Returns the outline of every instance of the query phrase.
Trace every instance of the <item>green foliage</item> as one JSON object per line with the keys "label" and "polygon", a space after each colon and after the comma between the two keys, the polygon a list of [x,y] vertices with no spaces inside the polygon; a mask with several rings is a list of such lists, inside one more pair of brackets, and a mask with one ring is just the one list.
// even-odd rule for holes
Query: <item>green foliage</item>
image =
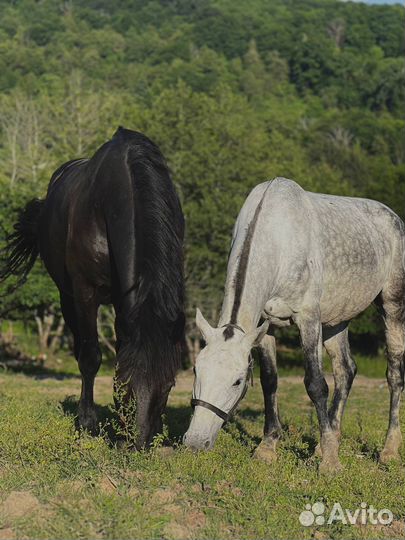
{"label": "green foliage", "polygon": [[[2,227],[10,232],[16,209],[33,196],[44,196],[51,173],[62,161],[91,154],[121,125],[145,131],[165,152],[181,197],[187,221],[186,256],[189,322],[197,304],[215,319],[221,302],[232,226],[244,198],[254,185],[275,176],[292,177],[307,189],[379,199],[404,216],[405,189],[403,26],[405,14],[401,6],[374,6],[330,0],[253,0],[247,3],[238,0],[115,2],[77,0],[60,4],[51,0],[10,2],[1,0],[0,47],[0,210]],[[56,308],[59,295],[39,264],[24,287],[4,300],[1,313],[13,319],[24,318],[30,326],[34,317]],[[381,324],[366,314],[353,328],[358,346],[372,335],[380,347],[383,335]],[[188,334],[195,337],[193,325]]]}
{"label": "green foliage", "polygon": [[[110,412],[112,413],[113,417],[110,422],[116,437],[126,444],[129,449],[135,449],[139,434],[136,422],[136,415],[137,409],[135,397],[127,397],[127,392],[126,385],[121,383],[114,379],[114,393],[113,391],[114,404],[110,406]],[[109,426],[105,425],[103,429],[105,429]]]}

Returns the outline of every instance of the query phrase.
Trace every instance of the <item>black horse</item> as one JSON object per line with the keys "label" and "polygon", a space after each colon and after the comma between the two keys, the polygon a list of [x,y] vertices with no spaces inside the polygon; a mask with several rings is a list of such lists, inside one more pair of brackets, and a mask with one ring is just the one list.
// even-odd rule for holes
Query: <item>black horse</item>
{"label": "black horse", "polygon": [[99,304],[113,304],[116,313],[117,357],[116,382],[124,389],[125,399],[135,397],[138,433],[137,447],[142,447],[149,444],[161,427],[161,416],[181,361],[181,347],[184,331],[184,298],[183,253],[184,220],[180,204],[164,158],[157,146],[143,134],[120,127],[111,140],[107,142],[89,159],[78,159],[65,163],[52,176],[45,200],[31,200],[21,212],[7,243],[5,263],[0,274],[1,279],[16,274],[22,284],[39,254],[59,291],[63,316],[74,337],[74,350],[82,377],[82,387],[78,413],[81,426],[94,432],[97,424],[93,395],[94,380],[101,363],[96,321]]}

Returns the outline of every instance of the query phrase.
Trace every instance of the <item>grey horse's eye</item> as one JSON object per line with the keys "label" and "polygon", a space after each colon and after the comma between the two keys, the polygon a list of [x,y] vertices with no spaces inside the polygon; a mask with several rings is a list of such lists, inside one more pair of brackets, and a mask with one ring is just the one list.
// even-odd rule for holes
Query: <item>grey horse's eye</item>
{"label": "grey horse's eye", "polygon": [[239,379],[232,385],[234,386],[238,386],[242,383],[243,379],[239,378],[241,379]]}

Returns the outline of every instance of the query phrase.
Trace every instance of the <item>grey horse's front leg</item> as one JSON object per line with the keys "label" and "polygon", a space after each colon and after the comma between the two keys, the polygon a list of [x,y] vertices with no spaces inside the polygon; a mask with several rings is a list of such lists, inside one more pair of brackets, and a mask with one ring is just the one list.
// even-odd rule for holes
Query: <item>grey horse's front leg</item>
{"label": "grey horse's front leg", "polygon": [[322,367],[322,331],[319,316],[316,311],[304,315],[300,314],[297,318],[296,322],[299,327],[302,345],[305,357],[305,375],[304,380],[308,395],[314,404],[317,414],[320,430],[320,442],[322,454],[322,461],[320,467],[321,472],[335,472],[341,469],[341,465],[339,461],[338,452],[339,443],[336,433],[331,426],[328,413],[328,386],[324,377]]}
{"label": "grey horse's front leg", "polygon": [[277,386],[276,347],[274,333],[271,331],[270,335],[266,335],[261,342],[259,349],[260,373],[261,384],[264,398],[265,412],[264,434],[263,439],[255,451],[254,457],[269,463],[276,459],[276,446],[281,434],[281,425],[278,414],[277,395]]}

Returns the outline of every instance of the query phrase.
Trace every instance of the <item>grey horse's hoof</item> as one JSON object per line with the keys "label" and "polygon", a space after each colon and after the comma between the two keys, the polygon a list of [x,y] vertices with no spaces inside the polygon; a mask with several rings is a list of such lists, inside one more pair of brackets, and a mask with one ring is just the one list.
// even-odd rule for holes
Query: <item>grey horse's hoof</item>
{"label": "grey horse's hoof", "polygon": [[384,448],[381,452],[379,458],[379,463],[386,464],[392,461],[400,461],[399,449],[402,443],[402,437],[401,432],[398,430],[389,433],[386,440]]}
{"label": "grey horse's hoof", "polygon": [[277,460],[276,446],[276,442],[274,441],[270,443],[268,442],[262,441],[259,445],[254,452],[253,457],[268,464],[271,464]]}
{"label": "grey horse's hoof", "polygon": [[335,474],[342,470],[342,466],[339,460],[338,454],[339,446],[339,438],[337,433],[333,432],[329,432],[322,435],[320,445],[321,452],[322,456],[322,460],[319,467],[319,472],[323,474]]}
{"label": "grey horse's hoof", "polygon": [[[313,455],[316,457],[322,458],[322,451],[321,444],[322,443],[318,442],[315,448],[314,453]],[[334,432],[336,436],[338,442],[339,442],[341,438],[341,434],[340,430],[335,430]]]}
{"label": "grey horse's hoof", "polygon": [[319,466],[319,472],[324,475],[333,475],[338,473],[343,470],[343,468],[338,458],[334,458],[336,459],[323,459]]}
{"label": "grey horse's hoof", "polygon": [[398,451],[394,451],[390,449],[383,449],[380,454],[379,457],[379,462],[382,464],[387,464],[390,462],[394,461],[398,461],[400,460],[400,456]]}

